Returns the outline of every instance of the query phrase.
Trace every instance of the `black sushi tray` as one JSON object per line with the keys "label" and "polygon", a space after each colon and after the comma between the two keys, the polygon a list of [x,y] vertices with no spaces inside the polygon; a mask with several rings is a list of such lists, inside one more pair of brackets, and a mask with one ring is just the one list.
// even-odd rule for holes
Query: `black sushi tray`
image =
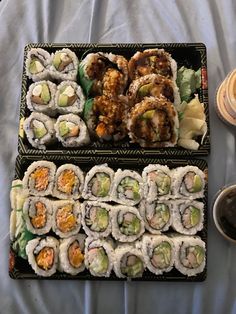
{"label": "black sushi tray", "polygon": [[[115,170],[119,168],[124,169],[132,169],[141,173],[143,168],[149,164],[153,164],[157,163],[169,166],[170,169],[182,166],[193,165],[198,167],[205,172],[207,178],[207,161],[200,159],[172,159],[146,158],[134,158],[104,157],[69,156],[53,155],[39,155],[35,156],[18,156],[16,160],[15,173],[15,179],[22,179],[27,168],[33,161],[46,160],[54,162],[57,167],[65,163],[71,163],[79,166],[85,172],[95,165],[107,163],[112,168]],[[14,251],[10,243],[9,274],[12,279],[47,279],[52,280],[56,279],[85,280],[104,280],[108,281],[115,280],[131,280],[131,279],[121,279],[116,277],[113,270],[109,278],[92,276],[88,270],[86,270],[74,276],[64,273],[57,272],[50,277],[41,277],[35,274],[28,263],[28,261],[18,256]],[[178,270],[174,269],[167,273],[157,276],[146,270],[141,278],[132,279],[134,281],[167,281],[196,282],[203,281],[206,279],[207,269],[207,263],[202,273],[196,275],[191,277],[181,274]],[[208,188],[207,179],[206,180],[206,184],[204,198],[200,199],[205,203],[204,222],[203,230],[196,234],[206,243],[206,262],[207,260],[207,193]],[[173,230],[167,231],[162,234],[167,234]],[[57,237],[52,231],[50,235]],[[83,232],[82,227],[80,232]]]}
{"label": "black sushi tray", "polygon": [[[89,156],[105,156],[141,157],[167,157],[171,158],[201,156],[209,154],[210,150],[209,116],[208,99],[207,74],[207,58],[205,45],[201,43],[167,43],[145,44],[72,44],[30,44],[25,47],[21,93],[20,114],[20,121],[18,147],[19,153],[23,155],[33,155],[37,156],[48,155]],[[128,137],[119,142],[114,143],[94,141],[90,144],[86,146],[78,148],[65,148],[58,142],[52,146],[48,146],[47,150],[39,150],[32,147],[28,141],[22,127],[24,120],[31,114],[26,105],[26,95],[30,84],[34,83],[26,75],[25,63],[28,51],[33,47],[42,48],[51,53],[63,48],[70,48],[77,56],[80,59],[90,52],[111,52],[115,54],[120,54],[124,56],[128,59],[136,52],[152,48],[164,48],[167,52],[171,53],[172,57],[176,60],[178,67],[185,66],[194,70],[201,69],[201,86],[198,92],[200,102],[204,102],[206,119],[208,130],[206,135],[198,150],[190,150],[179,147],[157,148],[142,148],[137,144],[130,143]]]}

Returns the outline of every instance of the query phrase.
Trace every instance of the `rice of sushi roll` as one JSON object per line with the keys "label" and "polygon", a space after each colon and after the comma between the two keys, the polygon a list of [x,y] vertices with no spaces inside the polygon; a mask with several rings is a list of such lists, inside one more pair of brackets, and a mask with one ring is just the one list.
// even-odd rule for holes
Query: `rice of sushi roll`
{"label": "rice of sushi roll", "polygon": [[24,131],[30,144],[34,147],[34,148],[46,150],[46,146],[50,145],[54,143],[56,138],[55,135],[54,124],[55,120],[44,114],[39,112],[32,112],[28,118],[26,118],[23,125]]}
{"label": "rice of sushi roll", "polygon": [[85,102],[85,98],[82,89],[76,82],[70,81],[63,81],[58,85],[56,94],[55,99],[55,105],[58,112],[62,114],[71,113],[78,114],[82,113],[84,106]]}
{"label": "rice of sushi roll", "polygon": [[84,271],[85,267],[84,262],[85,238],[87,237],[83,234],[79,234],[69,238],[61,240],[59,248],[59,267],[58,267],[61,272],[64,272],[73,275],[75,275],[79,273]]}
{"label": "rice of sushi roll", "polygon": [[172,206],[171,202],[166,200],[160,201],[157,200],[150,203],[146,201],[143,201],[140,203],[139,210],[144,221],[146,229],[153,234],[160,234],[160,232],[167,231],[171,225],[172,223],[173,217],[172,210]]}
{"label": "rice of sushi roll", "polygon": [[28,190],[30,195],[41,196],[52,195],[52,193],[56,168],[55,164],[52,162],[41,160],[43,161],[36,161],[32,163],[31,164],[27,169],[27,170],[24,175],[23,182],[23,187]]}
{"label": "rice of sushi roll", "polygon": [[147,267],[150,271],[156,275],[160,275],[164,273],[164,272],[168,272],[172,270],[175,260],[175,247],[173,242],[171,238],[167,236],[163,235],[144,235],[142,239],[142,251],[145,262]]}
{"label": "rice of sushi roll", "polygon": [[156,164],[150,164],[144,168],[142,174],[142,176],[144,184],[144,194],[148,202],[152,202],[155,200],[165,199],[169,199],[171,195],[172,179],[171,171],[167,166]]}
{"label": "rice of sushi roll", "polygon": [[28,257],[28,261],[32,268],[38,276],[48,277],[52,275],[56,272],[58,262],[59,244],[58,240],[53,237],[49,236],[45,238],[39,237],[29,241],[26,247],[26,253]]}
{"label": "rice of sushi roll", "polygon": [[138,143],[142,147],[172,147],[177,144],[179,123],[178,116],[177,112],[173,104],[167,100],[163,97],[158,98],[156,97],[146,97],[141,102],[136,104],[129,112],[127,126],[131,142]]}
{"label": "rice of sushi roll", "polygon": [[54,182],[55,182],[53,192],[53,196],[58,198],[61,199],[78,199],[81,195],[83,189],[84,183],[84,176],[82,171],[78,166],[71,164],[64,164],[57,169]]}
{"label": "rice of sushi roll", "polygon": [[61,238],[66,238],[70,237],[79,233],[81,226],[81,211],[80,204],[78,201],[76,202],[72,200],[56,200],[58,201],[53,201],[53,215],[52,228],[55,233]]}
{"label": "rice of sushi roll", "polygon": [[194,235],[195,234],[203,229],[204,213],[204,203],[196,201],[179,201],[177,202],[173,202],[173,214],[172,227],[178,232],[182,234],[190,235]]}
{"label": "rice of sushi roll", "polygon": [[161,75],[166,77],[175,81],[177,72],[177,66],[176,61],[172,58],[170,54],[163,49],[148,49],[141,52],[139,51],[134,54],[129,61],[128,65],[129,71],[129,76],[131,80],[138,79],[138,78],[152,73]]}
{"label": "rice of sushi roll", "polygon": [[138,239],[144,232],[145,231],[144,224],[143,220],[137,208],[131,206],[127,206],[119,205],[118,206],[114,206],[111,212],[112,220],[112,234],[115,239],[121,242],[132,242]]}
{"label": "rice of sushi roll", "polygon": [[55,127],[56,136],[59,141],[65,147],[77,147],[84,146],[90,143],[90,139],[87,127],[83,120],[78,116],[78,115],[70,113],[72,114],[68,114],[62,115],[58,117],[54,127]]}
{"label": "rice of sushi roll", "polygon": [[49,72],[48,70],[50,62],[50,54],[45,50],[41,48],[32,48],[27,52],[26,62],[25,67],[26,65],[26,75],[35,82],[41,80],[45,80],[49,78]]}
{"label": "rice of sushi roll", "polygon": [[144,271],[146,266],[145,264],[144,257],[140,249],[135,247],[135,244],[131,245],[127,244],[121,244],[115,249],[114,264],[114,269],[115,273],[118,278],[138,278],[142,277]]}
{"label": "rice of sushi roll", "polygon": [[61,50],[57,51],[51,55],[51,59],[50,74],[52,78],[58,80],[58,81],[67,80],[76,81],[79,63],[79,61],[75,53],[70,50],[71,49],[64,48]]}
{"label": "rice of sushi roll", "polygon": [[50,200],[45,197],[43,197],[31,196],[26,199],[24,203],[23,209],[23,213],[25,221],[26,226],[28,230],[29,231],[34,234],[41,235],[45,234],[49,232],[52,226],[52,205]]}
{"label": "rice of sushi roll", "polygon": [[110,199],[111,190],[112,184],[114,177],[114,171],[106,164],[102,164],[104,165],[97,165],[91,168],[87,173],[85,179],[84,187],[82,195],[84,199],[90,200],[109,201]]}
{"label": "rice of sushi roll", "polygon": [[183,167],[179,167],[173,170],[173,194],[177,197],[181,198],[182,197],[186,197],[190,199],[195,199],[204,197],[205,180],[205,176],[204,172],[197,167],[195,166],[187,166]]}
{"label": "rice of sushi roll", "polygon": [[113,267],[114,256],[114,252],[112,244],[108,241],[104,239],[95,239],[87,237],[85,243],[85,265],[92,275],[98,277],[109,277],[112,269]]}
{"label": "rice of sushi roll", "polygon": [[184,275],[190,276],[194,276],[204,271],[205,266],[206,262],[206,253],[205,242],[198,237],[194,236],[177,236],[179,235],[173,237],[173,241],[175,245],[176,249],[176,256],[175,265],[176,269],[180,271]]}
{"label": "rice of sushi roll", "polygon": [[82,217],[82,222],[83,228],[86,234],[91,237],[96,238],[107,237],[111,232],[111,216],[110,212],[112,211],[112,206],[105,203],[100,202],[96,201],[86,201],[81,205]]}
{"label": "rice of sushi roll", "polygon": [[143,183],[142,178],[136,171],[130,170],[124,170],[118,169],[115,174],[112,190],[111,196],[111,200],[124,205],[130,205],[132,206],[138,204],[142,198],[143,194]]}

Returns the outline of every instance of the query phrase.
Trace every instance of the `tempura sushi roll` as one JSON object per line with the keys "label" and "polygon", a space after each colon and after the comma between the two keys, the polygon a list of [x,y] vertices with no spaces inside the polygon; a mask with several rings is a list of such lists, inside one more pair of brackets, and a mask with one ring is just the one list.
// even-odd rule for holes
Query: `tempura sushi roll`
{"label": "tempura sushi roll", "polygon": [[112,184],[114,177],[114,171],[106,164],[102,164],[104,165],[98,165],[91,168],[86,174],[84,187],[82,195],[84,199],[90,200],[109,201],[110,199],[111,190]]}
{"label": "tempura sushi roll", "polygon": [[167,231],[171,225],[173,217],[172,210],[172,206],[171,202],[166,200],[160,201],[157,200],[150,203],[146,201],[143,200],[140,204],[139,209],[140,212],[145,224],[145,228],[150,232],[153,234],[160,234],[160,232]]}
{"label": "tempura sushi roll", "polygon": [[79,234],[66,239],[61,240],[59,248],[59,267],[58,267],[61,272],[64,272],[73,275],[75,275],[85,270],[84,260],[85,240],[86,236],[83,234]]}
{"label": "tempura sushi roll", "polygon": [[191,199],[195,199],[204,197],[205,180],[205,176],[204,172],[197,167],[195,166],[186,166],[184,167],[180,167],[176,168],[173,172],[173,193],[177,198],[186,197]]}
{"label": "tempura sushi roll", "polygon": [[67,115],[63,115],[59,116],[55,124],[55,128],[56,136],[59,141],[65,147],[78,147],[87,145],[90,141],[90,139],[88,131],[86,126],[84,122],[78,115],[72,114],[65,114]]}
{"label": "tempura sushi roll", "polygon": [[46,150],[46,146],[50,145],[54,143],[56,138],[55,135],[54,124],[55,120],[46,115],[42,113],[36,112],[32,112],[28,118],[26,118],[23,125],[24,131],[30,144],[34,147],[34,148]]}
{"label": "tempura sushi roll", "polygon": [[177,72],[177,66],[176,61],[172,58],[170,54],[163,49],[154,48],[156,49],[147,49],[141,52],[139,51],[134,54],[129,61],[128,65],[129,71],[129,76],[131,80],[133,80],[146,75],[154,73],[155,74],[159,74],[175,81]]}
{"label": "tempura sushi roll", "polygon": [[143,234],[145,230],[144,227],[144,223],[142,218],[137,208],[129,206],[125,206],[119,205],[118,206],[114,206],[111,213],[112,217],[112,234],[115,239],[121,242],[132,242],[136,240]]}
{"label": "tempura sushi roll", "polygon": [[91,237],[96,238],[107,237],[111,232],[111,216],[112,206],[105,203],[100,202],[96,201],[86,201],[81,205],[82,215],[82,222],[83,228],[86,234]]}
{"label": "tempura sushi roll", "polygon": [[23,187],[28,190],[30,195],[41,196],[52,195],[52,193],[56,168],[55,164],[52,162],[41,160],[43,161],[36,161],[32,163],[31,164],[28,168],[24,175],[23,182]]}
{"label": "tempura sushi roll", "polygon": [[80,204],[78,201],[76,202],[72,200],[59,200],[57,201],[53,201],[53,213],[52,228],[55,233],[61,238],[67,238],[77,234],[80,230],[81,226],[81,211]]}
{"label": "tempura sushi roll", "polygon": [[56,112],[55,109],[55,96],[57,88],[57,86],[53,83],[49,81],[38,81],[38,82],[31,84],[27,93],[26,98],[26,102],[27,106],[30,111],[35,111],[44,113],[48,115],[54,116]]}
{"label": "tempura sushi roll", "polygon": [[98,277],[109,277],[112,269],[113,268],[114,256],[114,252],[112,244],[108,241],[104,239],[96,239],[90,238],[88,237],[85,242],[85,265],[92,275]]}
{"label": "tempura sushi roll", "polygon": [[58,85],[56,94],[55,99],[55,105],[58,112],[62,114],[71,113],[78,114],[82,113],[84,106],[85,102],[85,98],[82,89],[76,82],[70,81],[63,81]]}
{"label": "tempura sushi roll", "polygon": [[44,197],[31,196],[31,197],[26,198],[23,208],[23,213],[26,226],[28,230],[29,231],[34,234],[41,235],[45,234],[49,232],[52,226],[52,204],[50,200],[48,198]]}
{"label": "tempura sushi roll", "polygon": [[176,201],[178,202],[173,202],[173,214],[172,227],[178,232],[182,234],[190,235],[194,235],[195,234],[203,229],[204,215],[204,203],[196,201]]}
{"label": "tempura sushi roll", "polygon": [[38,276],[48,277],[52,275],[56,272],[58,262],[59,244],[58,240],[53,237],[49,236],[45,238],[39,237],[29,241],[26,247],[26,253],[28,257],[28,261],[32,268]]}
{"label": "tempura sushi roll", "polygon": [[146,266],[145,263],[143,255],[140,249],[134,247],[136,246],[134,245],[122,244],[124,245],[119,245],[115,250],[114,265],[114,269],[115,273],[118,278],[138,278],[142,277],[144,271]]}
{"label": "tempura sushi roll", "polygon": [[205,266],[206,262],[206,253],[205,242],[198,237],[194,236],[174,236],[173,241],[175,245],[177,254],[176,253],[175,267],[183,274],[189,276],[194,276],[204,271]]}
{"label": "tempura sushi roll", "polygon": [[172,239],[167,236],[163,235],[144,235],[142,239],[142,251],[145,262],[148,269],[153,273],[157,275],[163,274],[164,272],[168,272],[172,270],[175,260],[175,247]]}
{"label": "tempura sushi roll", "polygon": [[112,189],[111,200],[120,204],[126,205],[130,205],[132,206],[138,204],[142,198],[143,194],[143,183],[142,178],[136,171],[130,170],[124,170],[118,169],[115,174],[114,181]]}
{"label": "tempura sushi roll", "polygon": [[61,199],[78,199],[81,195],[83,189],[84,183],[84,176],[82,171],[78,166],[71,164],[64,164],[57,169],[54,182],[55,182],[53,192],[53,196],[58,198]]}
{"label": "tempura sushi roll", "polygon": [[177,112],[173,104],[167,100],[163,97],[158,98],[156,97],[146,97],[141,102],[136,104],[129,112],[127,125],[131,142],[138,143],[142,147],[172,147],[177,144],[179,123],[178,116]]}
{"label": "tempura sushi roll", "polygon": [[144,193],[145,197],[148,202],[152,202],[155,200],[165,199],[169,199],[171,195],[171,188],[172,184],[171,171],[167,166],[156,164],[150,164],[144,168],[142,174],[142,176],[144,184]]}
{"label": "tempura sushi roll", "polygon": [[32,48],[28,51],[25,64],[26,70],[26,75],[35,82],[41,80],[45,80],[49,78],[49,72],[48,70],[51,56],[50,55],[47,51],[41,48]]}

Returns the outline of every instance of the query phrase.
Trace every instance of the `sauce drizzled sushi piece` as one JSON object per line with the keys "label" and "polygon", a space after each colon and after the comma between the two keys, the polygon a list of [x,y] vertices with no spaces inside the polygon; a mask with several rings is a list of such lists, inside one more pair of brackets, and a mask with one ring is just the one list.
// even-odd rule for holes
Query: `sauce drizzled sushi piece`
{"label": "sauce drizzled sushi piece", "polygon": [[26,59],[26,75],[35,82],[49,78],[49,73],[48,69],[50,62],[50,54],[45,50],[41,48],[32,48],[28,51]]}

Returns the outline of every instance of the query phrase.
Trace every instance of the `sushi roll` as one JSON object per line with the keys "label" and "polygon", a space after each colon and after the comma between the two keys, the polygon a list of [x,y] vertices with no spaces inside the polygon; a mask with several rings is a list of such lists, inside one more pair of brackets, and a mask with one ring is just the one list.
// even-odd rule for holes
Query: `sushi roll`
{"label": "sushi roll", "polygon": [[129,76],[131,80],[137,79],[141,77],[152,73],[161,75],[173,80],[176,81],[177,67],[176,61],[172,58],[170,54],[163,49],[155,49],[148,49],[141,52],[139,51],[134,54],[129,61],[128,65],[129,71]]}
{"label": "sushi roll", "polygon": [[148,74],[137,79],[133,81],[130,85],[127,93],[129,100],[131,104],[135,104],[141,102],[145,97],[149,97],[151,96],[159,98],[163,95],[165,98],[176,106],[178,106],[181,102],[178,88],[175,81],[169,79],[163,76],[156,74]]}
{"label": "sushi roll", "polygon": [[142,239],[142,251],[145,262],[147,267],[150,271],[156,275],[160,275],[164,273],[164,272],[168,272],[172,270],[175,260],[175,247],[172,239],[164,235],[144,235]]}
{"label": "sushi roll", "polygon": [[190,235],[194,235],[195,234],[203,229],[204,215],[204,203],[196,201],[180,201],[178,202],[173,202],[173,214],[172,227],[178,232],[182,234]]}
{"label": "sushi roll", "polygon": [[24,203],[23,209],[23,213],[27,229],[32,233],[34,234],[41,235],[45,234],[49,232],[52,226],[52,205],[50,200],[45,197],[41,197],[33,196],[27,198]]}
{"label": "sushi roll", "polygon": [[145,227],[150,233],[155,234],[160,234],[160,232],[167,231],[171,225],[173,217],[172,210],[172,206],[171,202],[165,200],[163,201],[157,201],[157,200],[151,203],[150,203],[146,201],[142,201],[139,207],[139,210],[145,224]]}
{"label": "sushi roll", "polygon": [[156,164],[150,164],[144,168],[142,174],[142,176],[144,184],[144,196],[145,194],[147,202],[152,202],[156,200],[165,199],[169,199],[171,196],[171,188],[172,182],[171,171],[167,166]]}
{"label": "sushi roll", "polygon": [[61,238],[66,238],[70,237],[79,233],[81,226],[81,211],[80,204],[78,201],[76,202],[72,200],[59,200],[57,201],[53,201],[53,213],[52,228],[55,233]]}
{"label": "sushi roll", "polygon": [[119,55],[115,55],[111,53],[105,53],[100,52],[96,53],[90,53],[82,60],[80,64],[79,71],[80,82],[85,92],[86,96],[91,96],[105,95],[109,97],[117,96],[123,93],[128,81],[128,62],[123,56]]}
{"label": "sushi roll", "polygon": [[172,147],[177,144],[179,123],[177,111],[176,110],[172,103],[167,100],[163,97],[158,98],[156,97],[146,97],[141,102],[136,104],[129,112],[127,126],[131,142],[138,143],[142,147]]}
{"label": "sushi roll", "polygon": [[114,263],[114,269],[115,273],[118,278],[141,278],[146,267],[143,255],[140,249],[135,247],[135,244],[131,245],[127,244],[123,244],[118,246],[115,250]]}
{"label": "sushi roll", "polygon": [[143,194],[143,183],[142,178],[136,171],[130,170],[124,170],[118,169],[115,174],[114,181],[112,189],[111,198],[111,200],[120,204],[133,206],[139,203],[142,198]]}
{"label": "sushi roll", "polygon": [[125,206],[119,205],[118,206],[114,206],[111,212],[112,218],[112,234],[115,239],[121,242],[132,242],[136,240],[143,234],[145,230],[144,227],[144,223],[142,218],[137,208],[129,206]]}
{"label": "sushi roll", "polygon": [[84,176],[82,171],[79,167],[72,164],[64,164],[57,169],[55,176],[53,194],[53,196],[58,198],[61,199],[78,199],[81,195],[83,189],[84,181]]}
{"label": "sushi roll", "polygon": [[61,272],[64,272],[72,275],[76,275],[81,272],[83,272],[85,268],[84,261],[85,240],[86,236],[83,234],[79,234],[66,239],[61,240],[59,248],[59,267],[58,267]]}
{"label": "sushi roll", "polygon": [[83,191],[82,196],[85,199],[90,200],[109,201],[110,199],[111,190],[112,184],[114,177],[114,171],[106,164],[102,164],[104,165],[98,165],[91,168],[87,173],[85,178],[85,182]]}
{"label": "sushi roll", "polygon": [[81,205],[82,215],[82,222],[83,228],[86,234],[91,237],[96,238],[107,237],[111,232],[111,217],[112,206],[105,203],[100,202],[96,201],[86,201]]}
{"label": "sushi roll", "polygon": [[177,236],[179,235],[173,237],[173,241],[175,245],[176,251],[176,256],[175,265],[176,269],[180,271],[183,275],[190,276],[194,276],[204,271],[206,263],[206,253],[205,242],[198,237],[194,236]]}
{"label": "sushi roll", "polygon": [[112,269],[113,268],[114,256],[114,252],[113,247],[110,241],[103,239],[96,239],[90,238],[88,237],[85,242],[85,265],[92,275],[98,277],[109,277]]}
{"label": "sushi roll", "polygon": [[30,111],[35,111],[44,113],[50,116],[55,116],[56,111],[55,110],[55,96],[57,88],[57,86],[53,83],[49,81],[38,81],[38,82],[31,84],[27,93],[26,98],[26,102],[27,106]]}
{"label": "sushi roll", "polygon": [[76,82],[68,81],[64,81],[60,83],[60,84],[57,88],[57,90],[55,98],[55,104],[57,111],[61,114],[71,113],[78,114],[82,113],[84,106],[85,102],[85,98],[82,89]]}
{"label": "sushi roll", "polygon": [[23,128],[29,142],[34,148],[41,149],[45,150],[47,146],[52,144],[55,143],[56,138],[55,135],[54,124],[55,120],[46,115],[42,113],[36,112],[32,112],[29,117],[25,119],[23,126]]}
{"label": "sushi roll", "polygon": [[41,48],[32,48],[28,51],[25,64],[26,70],[26,75],[35,82],[37,81],[46,80],[49,78],[49,72],[48,70],[51,56],[50,55],[47,51]]}
{"label": "sushi roll", "polygon": [[45,238],[39,237],[29,241],[26,247],[26,253],[28,257],[28,261],[32,268],[38,276],[48,277],[52,275],[56,272],[58,262],[59,244],[58,240],[53,237],[49,236]]}
{"label": "sushi roll", "polygon": [[205,176],[204,172],[197,167],[195,166],[187,166],[183,167],[179,167],[177,168],[173,171],[173,193],[176,197],[181,198],[185,197],[191,199],[195,199],[204,197],[205,180]]}
{"label": "sushi roll", "polygon": [[24,175],[23,182],[23,187],[28,190],[30,195],[41,196],[52,195],[52,193],[56,168],[55,164],[52,162],[41,160],[43,161],[36,161],[32,163],[31,164],[28,168]]}
{"label": "sushi roll", "polygon": [[65,147],[78,147],[87,145],[90,141],[88,130],[84,122],[78,115],[72,114],[65,114],[67,115],[63,115],[59,116],[55,124],[55,128],[56,136],[59,142]]}
{"label": "sushi roll", "polygon": [[79,61],[75,53],[70,50],[71,49],[64,48],[61,50],[59,50],[52,54],[51,59],[50,74],[53,79],[60,81],[67,80],[76,81],[79,63]]}

